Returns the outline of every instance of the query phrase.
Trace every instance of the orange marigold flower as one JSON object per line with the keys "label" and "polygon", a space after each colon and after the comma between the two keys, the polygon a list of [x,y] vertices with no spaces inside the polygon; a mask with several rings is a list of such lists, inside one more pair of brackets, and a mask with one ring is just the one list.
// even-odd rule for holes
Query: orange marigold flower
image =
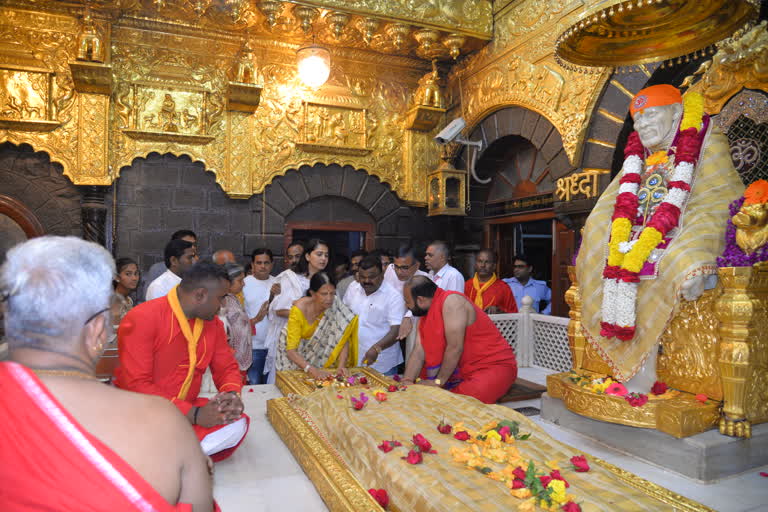
{"label": "orange marigold flower", "polygon": [[754,182],[748,186],[744,194],[745,200],[745,204],[759,204],[768,202],[768,181],[762,179]]}
{"label": "orange marigold flower", "polygon": [[659,164],[666,163],[668,160],[667,151],[657,151],[646,158],[645,162],[647,166],[651,166]]}

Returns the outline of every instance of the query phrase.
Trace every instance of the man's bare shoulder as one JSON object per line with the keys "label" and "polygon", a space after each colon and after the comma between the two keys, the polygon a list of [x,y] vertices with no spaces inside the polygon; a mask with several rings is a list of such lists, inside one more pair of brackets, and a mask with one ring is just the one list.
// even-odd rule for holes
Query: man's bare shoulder
{"label": "man's bare shoulder", "polygon": [[466,309],[470,304],[466,297],[464,295],[456,293],[451,293],[445,300],[443,306],[443,311],[454,311]]}

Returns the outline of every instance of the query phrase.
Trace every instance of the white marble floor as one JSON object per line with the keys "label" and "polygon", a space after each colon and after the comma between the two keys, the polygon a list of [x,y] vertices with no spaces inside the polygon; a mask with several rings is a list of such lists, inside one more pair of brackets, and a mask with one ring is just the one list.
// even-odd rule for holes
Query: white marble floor
{"label": "white marble floor", "polygon": [[[247,438],[233,457],[216,465],[214,494],[223,512],[257,511],[274,512],[303,512],[326,511],[326,507],[297,462],[272,428],[266,417],[266,400],[282,396],[274,385],[246,387],[243,395],[246,411],[251,416],[251,426]],[[768,478],[759,477],[759,472],[768,470],[767,466],[711,484],[702,484],[641,461],[582,436],[542,420],[537,416],[532,416],[534,420],[556,439],[586,453],[591,454],[721,512],[745,512],[768,511]],[[548,371],[541,368],[521,368],[519,377],[544,385]],[[527,406],[540,407],[540,399],[504,404],[516,408]]]}

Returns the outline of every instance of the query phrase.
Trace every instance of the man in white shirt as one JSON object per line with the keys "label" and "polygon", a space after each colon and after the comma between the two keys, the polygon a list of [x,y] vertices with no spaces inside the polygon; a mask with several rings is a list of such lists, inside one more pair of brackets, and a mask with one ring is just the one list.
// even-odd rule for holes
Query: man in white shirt
{"label": "man in white shirt", "polygon": [[357,281],[350,284],[344,297],[344,302],[359,318],[358,334],[359,346],[359,364],[368,364],[384,375],[393,375],[397,373],[397,368],[404,360],[397,339],[399,325],[405,312],[404,297],[389,285],[385,283],[380,258],[373,256],[366,256],[359,264]]}
{"label": "man in white shirt", "polygon": [[343,298],[349,285],[355,281],[359,265],[363,258],[368,255],[367,251],[361,249],[352,252],[350,259],[349,274],[336,283],[336,295],[343,300]]}
{"label": "man in white shirt", "polygon": [[[146,273],[142,273],[142,279],[138,294],[139,302],[143,302],[145,300],[147,287],[151,283],[166,271],[167,267],[163,260],[152,265]],[[171,240],[185,240],[197,245],[197,236],[193,231],[184,229],[174,232],[171,237]]]}
{"label": "man in white shirt", "polygon": [[276,283],[276,278],[270,275],[274,264],[273,255],[270,249],[264,248],[257,248],[252,253],[252,275],[247,276],[244,281],[243,293],[245,300],[245,309],[250,319],[252,338],[253,363],[248,371],[248,380],[251,385],[262,384],[266,383],[267,377],[264,373],[264,368],[268,351],[266,344],[266,338],[269,327],[268,308],[274,296],[280,294],[280,285]]}
{"label": "man in white shirt", "polygon": [[[403,288],[406,282],[410,280],[414,275],[422,275],[428,278],[428,274],[419,269],[419,262],[416,258],[414,248],[409,244],[404,244],[399,247],[395,255],[393,263],[387,266],[384,275],[384,282],[396,290],[401,297],[403,296]],[[397,339],[405,339],[410,333],[413,327],[413,316],[409,309],[406,312],[401,322],[398,334]]]}
{"label": "man in white shirt", "polygon": [[146,300],[147,301],[166,296],[170,290],[180,283],[182,274],[191,268],[198,260],[198,258],[195,245],[188,241],[179,239],[171,240],[166,246],[164,252],[164,259],[167,271],[151,282],[147,289]]}
{"label": "man in white shirt", "polygon": [[428,247],[425,254],[425,261],[426,267],[430,270],[429,276],[436,285],[440,288],[447,291],[455,291],[464,294],[465,279],[462,274],[448,263],[450,256],[450,251],[446,243],[441,241],[433,241]]}

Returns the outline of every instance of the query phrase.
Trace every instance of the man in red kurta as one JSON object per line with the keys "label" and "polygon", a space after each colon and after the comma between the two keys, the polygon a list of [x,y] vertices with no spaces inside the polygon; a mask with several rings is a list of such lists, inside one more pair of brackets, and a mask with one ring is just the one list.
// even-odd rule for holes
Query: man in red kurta
{"label": "man in red kurta", "polygon": [[421,384],[443,387],[455,393],[472,396],[485,403],[494,403],[509,390],[517,376],[516,358],[512,349],[502,336],[487,314],[461,294],[440,289],[427,278],[416,276],[403,288],[406,304],[415,316],[421,317],[418,331],[419,339],[407,362],[403,382],[413,383],[418,375],[422,376]]}
{"label": "man in red kurta", "polygon": [[511,313],[516,313],[518,310],[514,296],[510,287],[504,282],[498,279],[495,273],[496,257],[493,251],[485,249],[476,253],[475,266],[475,274],[473,278],[466,281],[464,293],[476,306],[488,314]]}
{"label": "man in red kurta", "polygon": [[[228,344],[222,322],[216,317],[222,298],[229,292],[229,278],[223,267],[210,262],[199,262],[183,275],[181,283],[169,292],[167,296],[146,302],[134,308],[123,318],[118,331],[119,366],[115,371],[115,386],[137,392],[161,396],[172,401],[193,425],[204,452],[215,461],[223,460],[237,448],[247,432],[249,419],[243,412],[243,407],[240,395],[242,380],[238,365]],[[209,366],[219,394],[211,400],[198,397],[203,376]]]}

